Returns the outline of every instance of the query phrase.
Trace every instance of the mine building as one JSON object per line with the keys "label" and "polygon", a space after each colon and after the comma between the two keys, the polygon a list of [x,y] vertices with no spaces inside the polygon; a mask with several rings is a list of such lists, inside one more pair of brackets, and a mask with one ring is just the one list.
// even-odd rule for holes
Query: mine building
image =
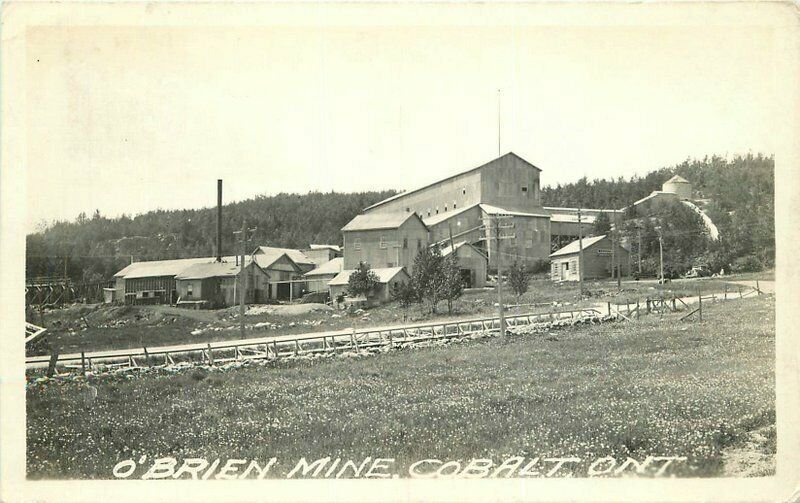
{"label": "mine building", "polygon": [[587,236],[592,234],[597,217],[604,212],[607,216],[611,225],[619,226],[624,218],[624,210],[580,208],[580,226],[578,222],[579,208],[571,207],[543,207],[550,214],[551,250],[556,251],[581,236]]}
{"label": "mine building", "polygon": [[417,213],[395,212],[378,212],[358,215],[342,228],[344,243],[343,269],[348,270],[355,270],[361,261],[367,263],[373,268],[385,268],[404,267],[409,275],[413,273],[413,263],[418,251],[429,245],[429,230]]}
{"label": "mine building", "polygon": [[[550,251],[550,214],[541,206],[540,169],[517,155],[510,152],[482,165],[415,189],[388,198],[364,209],[362,215],[391,214],[404,213],[417,215],[430,230],[430,241],[434,243],[453,238],[470,243],[484,250],[491,264],[495,264],[496,241],[492,233],[491,222],[497,217],[502,216],[507,227],[501,247],[505,261],[519,260],[531,266],[542,260],[547,260]],[[346,265],[351,262],[346,257],[352,251],[346,246],[344,251]]]}

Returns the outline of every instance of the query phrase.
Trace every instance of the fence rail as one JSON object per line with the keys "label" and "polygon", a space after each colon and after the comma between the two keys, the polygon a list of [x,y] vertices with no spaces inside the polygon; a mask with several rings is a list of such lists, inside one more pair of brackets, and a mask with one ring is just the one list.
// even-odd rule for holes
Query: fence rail
{"label": "fence rail", "polygon": [[[462,320],[454,320],[398,326],[357,329],[233,341],[223,341],[179,346],[102,351],[65,355],[45,355],[26,358],[27,369],[49,367],[53,370],[58,366],[69,368],[79,368],[84,371],[100,364],[106,367],[140,367],[143,363],[147,365],[174,364],[183,361],[217,363],[248,359],[277,358],[327,352],[333,353],[380,347],[395,347],[417,342],[444,339],[465,336],[480,332],[500,330],[499,318],[488,317]],[[561,320],[574,320],[589,316],[600,316],[601,312],[592,308],[537,313],[507,314],[504,319],[509,328],[541,323],[549,323]]]}
{"label": "fence rail", "polygon": [[[607,314],[630,321],[635,317],[637,320],[644,309],[645,314],[657,313],[662,316],[666,312],[689,311],[679,320],[686,320],[695,315],[702,321],[703,302],[723,300],[730,298],[745,298],[752,295],[763,295],[759,283],[757,281],[755,286],[736,285],[738,290],[730,290],[726,284],[723,292],[709,293],[702,293],[699,289],[696,296],[686,297],[670,296],[646,297],[642,299],[638,299],[634,302],[617,303],[607,302]],[[696,302],[696,305],[689,305]]]}

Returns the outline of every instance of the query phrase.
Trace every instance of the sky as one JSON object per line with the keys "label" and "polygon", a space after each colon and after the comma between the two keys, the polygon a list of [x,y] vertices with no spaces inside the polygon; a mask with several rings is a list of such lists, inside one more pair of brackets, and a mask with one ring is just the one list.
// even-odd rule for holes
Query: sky
{"label": "sky", "polygon": [[541,168],[542,185],[568,183],[580,178],[627,177],[707,155],[774,154],[776,73],[772,32],[767,27],[715,26],[582,26],[479,26],[179,27],[34,27],[26,31],[27,228],[30,233],[44,222],[75,219],[80,212],[117,216],[158,209],[196,208],[216,205],[216,178],[223,178],[225,203],[278,192],[353,191],[412,188],[482,164],[510,150]]}

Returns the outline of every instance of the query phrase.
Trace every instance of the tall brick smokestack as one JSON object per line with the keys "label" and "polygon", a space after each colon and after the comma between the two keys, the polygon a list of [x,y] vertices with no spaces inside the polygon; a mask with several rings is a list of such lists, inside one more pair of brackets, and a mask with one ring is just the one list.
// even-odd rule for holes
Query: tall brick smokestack
{"label": "tall brick smokestack", "polygon": [[223,181],[219,178],[217,181],[217,218],[216,222],[217,226],[216,245],[217,262],[222,262],[222,185]]}

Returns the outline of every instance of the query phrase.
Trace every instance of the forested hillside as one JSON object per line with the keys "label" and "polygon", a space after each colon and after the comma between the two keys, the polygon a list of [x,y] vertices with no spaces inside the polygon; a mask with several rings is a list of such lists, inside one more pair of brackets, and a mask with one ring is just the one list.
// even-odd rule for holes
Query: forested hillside
{"label": "forested hillside", "polygon": [[[191,257],[214,255],[216,235],[216,207],[194,210],[154,211],[132,217],[107,218],[97,211],[93,216],[80,215],[74,222],[56,222],[41,232],[27,236],[27,276],[63,275],[64,269],[74,281],[89,282],[107,279],[131,261]],[[257,227],[253,244],[300,248],[307,247],[310,243],[341,244],[341,228],[365,207],[392,195],[392,190],[384,192],[283,194],[267,196],[225,205],[223,211],[223,254],[235,254],[233,231],[241,228],[244,218],[249,227]]]}
{"label": "forested hillside", "polygon": [[[696,262],[702,262],[716,270],[723,267],[736,270],[753,270],[774,265],[775,242],[774,213],[774,158],[760,155],[736,156],[730,160],[716,156],[699,160],[687,160],[678,165],[653,171],[642,177],[636,176],[626,179],[588,181],[585,177],[575,183],[542,188],[544,206],[581,206],[585,208],[608,208],[621,209],[657,190],[661,190],[663,182],[677,174],[690,181],[703,209],[712,219],[720,231],[720,241],[711,243],[698,229],[702,227],[699,218],[693,218],[690,212],[679,206],[666,208],[646,222],[639,219],[641,230],[629,224],[623,229],[637,249],[640,234],[643,242],[642,256],[647,260],[646,268],[653,269],[658,255],[658,237],[654,227],[661,224],[664,236],[666,253],[672,266],[681,270]],[[638,217],[631,214],[628,218]]]}

